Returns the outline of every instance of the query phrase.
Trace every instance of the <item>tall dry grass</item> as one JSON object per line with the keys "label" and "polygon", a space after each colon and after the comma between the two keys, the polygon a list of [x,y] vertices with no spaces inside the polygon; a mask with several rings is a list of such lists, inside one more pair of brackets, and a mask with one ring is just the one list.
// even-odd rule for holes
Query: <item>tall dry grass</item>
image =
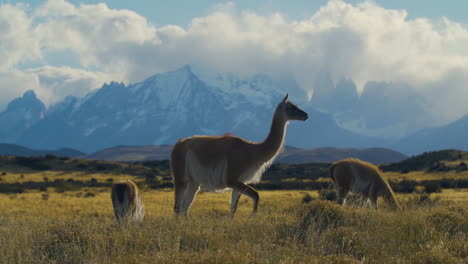
{"label": "tall dry grass", "polygon": [[198,196],[188,218],[174,216],[172,212],[173,193],[169,190],[144,192],[142,197],[149,215],[142,224],[117,227],[113,218],[109,189],[91,189],[86,191],[58,193],[27,193],[15,195],[0,195],[0,263],[468,263],[468,209],[465,203],[415,195],[398,196],[405,209],[401,211],[340,206],[332,202],[318,199],[317,193],[298,191],[262,191],[259,213],[253,217],[250,213],[251,201],[242,197],[238,214],[234,219],[229,217],[229,193],[215,194],[203,193]]}

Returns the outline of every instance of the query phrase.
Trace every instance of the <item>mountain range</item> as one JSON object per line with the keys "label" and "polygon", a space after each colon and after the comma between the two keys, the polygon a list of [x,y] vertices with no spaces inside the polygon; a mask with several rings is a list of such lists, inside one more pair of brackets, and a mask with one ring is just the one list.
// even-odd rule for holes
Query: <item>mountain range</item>
{"label": "mountain range", "polygon": [[406,153],[414,155],[420,153],[444,149],[451,149],[468,150],[468,140],[466,137],[468,130],[468,115],[466,115],[461,118],[442,127],[429,128],[423,129],[409,136],[402,139],[394,145],[394,148]]}
{"label": "mountain range", "polygon": [[[261,141],[267,135],[275,107],[286,92],[291,92],[290,100],[296,103],[309,114],[310,119],[305,122],[291,122],[287,128],[286,143],[295,147],[308,149],[325,147],[354,148],[387,147],[409,154],[416,154],[425,151],[446,148],[468,149],[464,134],[468,125],[468,116],[443,127],[419,129],[424,121],[424,102],[419,102],[400,85],[392,83],[367,83],[363,94],[358,95],[353,80],[342,79],[335,86],[327,74],[317,81],[317,89],[311,101],[292,77],[273,77],[263,74],[241,76],[231,73],[217,74],[200,72],[187,65],[179,69],[152,76],[141,82],[127,85],[121,83],[111,82],[81,98],[70,96],[59,102],[46,108],[33,91],[27,91],[23,96],[12,101],[0,115],[0,142],[17,144],[36,149],[49,149],[72,148],[87,153],[119,145],[137,146],[174,144],[178,139],[197,134],[219,135],[230,133],[254,141]],[[396,109],[390,108],[399,102],[404,105]],[[377,101],[379,91],[386,96]]]}

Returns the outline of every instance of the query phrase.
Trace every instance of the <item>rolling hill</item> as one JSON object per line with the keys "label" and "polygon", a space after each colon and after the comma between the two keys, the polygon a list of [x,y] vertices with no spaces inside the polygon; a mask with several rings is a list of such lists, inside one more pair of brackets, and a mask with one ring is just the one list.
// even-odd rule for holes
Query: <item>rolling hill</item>
{"label": "rolling hill", "polygon": [[35,150],[25,147],[19,145],[13,144],[0,143],[0,155],[21,156],[41,156],[45,155],[50,154],[58,156],[77,157],[84,156],[85,153],[73,149],[67,148],[63,148],[55,150]]}
{"label": "rolling hill", "polygon": [[280,154],[277,160],[280,163],[299,163],[322,162],[332,162],[351,157],[356,158],[376,164],[384,164],[398,162],[406,158],[404,154],[393,150],[382,148],[355,149],[349,148],[342,149],[340,148],[332,148],[305,149],[295,149],[287,150]]}
{"label": "rolling hill", "polygon": [[401,172],[405,173],[413,171],[426,171],[433,172],[456,171],[463,171],[468,170],[466,163],[468,163],[468,152],[463,151],[454,149],[447,149],[445,150],[426,152],[419,155],[413,156],[398,162],[381,166],[379,167],[384,171],[394,171]]}
{"label": "rolling hill", "polygon": [[93,159],[109,161],[122,161],[133,162],[138,161],[161,160],[168,160],[170,157],[170,153],[172,149],[172,145],[162,145],[160,146],[118,146],[101,150],[86,156],[85,157],[89,159]]}
{"label": "rolling hill", "polygon": [[[302,149],[286,146],[285,149],[276,160],[277,163],[299,163],[322,162],[333,162],[342,159],[352,157],[361,159],[372,163],[383,164],[397,162],[406,158],[406,156],[398,152],[388,149],[379,148],[361,149],[320,148],[316,149]],[[160,146],[119,146],[102,150],[86,156],[86,158],[110,161],[131,161],[164,160],[169,159],[172,146],[168,145]]]}

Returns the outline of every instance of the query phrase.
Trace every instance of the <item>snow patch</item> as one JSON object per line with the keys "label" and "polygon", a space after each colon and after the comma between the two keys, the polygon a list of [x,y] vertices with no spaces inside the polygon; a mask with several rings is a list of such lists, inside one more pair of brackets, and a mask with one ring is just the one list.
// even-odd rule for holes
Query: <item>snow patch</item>
{"label": "snow patch", "polygon": [[86,129],[84,130],[83,135],[87,137],[91,135],[98,129],[104,127],[108,126],[107,125],[106,123],[102,123]]}
{"label": "snow patch", "polygon": [[397,139],[402,138],[408,135],[409,133],[408,131],[409,125],[405,123],[399,123],[389,126],[382,128],[375,129],[371,129],[367,128],[366,121],[362,118],[358,118],[360,119],[352,120],[340,121],[339,119],[335,119],[337,125],[342,128],[350,131],[355,133],[371,137],[384,138],[393,138]]}
{"label": "snow patch", "polygon": [[131,127],[133,124],[133,120],[130,120],[125,124],[124,125],[120,130],[120,131],[124,131]]}

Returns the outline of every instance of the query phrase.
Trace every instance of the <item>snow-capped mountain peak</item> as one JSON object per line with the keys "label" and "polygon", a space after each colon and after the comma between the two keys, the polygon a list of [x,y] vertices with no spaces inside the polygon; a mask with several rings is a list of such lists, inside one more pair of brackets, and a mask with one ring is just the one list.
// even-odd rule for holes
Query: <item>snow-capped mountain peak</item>
{"label": "snow-capped mountain peak", "polygon": [[71,147],[86,151],[91,151],[119,144],[137,145],[156,144],[172,144],[180,138],[197,134],[223,134],[227,132],[232,132],[242,135],[250,135],[252,139],[258,139],[265,133],[264,129],[258,129],[252,134],[247,128],[268,126],[271,119],[271,106],[263,104],[256,104],[241,93],[234,93],[210,86],[198,78],[189,65],[179,69],[164,73],[154,75],[141,82],[126,86],[122,83],[111,82],[81,98],[69,97],[51,107],[45,121],[23,135],[20,139],[20,143],[28,146],[40,148]]}
{"label": "snow-capped mountain peak", "polygon": [[34,91],[30,90],[24,93],[22,97],[17,98],[10,102],[4,112],[0,113],[0,142],[13,143],[17,139],[20,134],[40,121],[44,118],[46,107],[37,97]]}
{"label": "snow-capped mountain peak", "polygon": [[[196,75],[203,81],[213,88],[218,89],[229,95],[237,95],[245,97],[249,102],[255,105],[268,108],[275,107],[279,100],[283,97],[286,92],[293,94],[295,98],[304,98],[305,93],[298,85],[294,79],[287,75],[283,76],[280,78],[273,78],[268,75],[260,73],[252,74],[243,74],[230,72],[218,73],[208,70],[196,65],[192,65],[191,68]],[[302,101],[302,99],[298,99],[296,101]]]}

